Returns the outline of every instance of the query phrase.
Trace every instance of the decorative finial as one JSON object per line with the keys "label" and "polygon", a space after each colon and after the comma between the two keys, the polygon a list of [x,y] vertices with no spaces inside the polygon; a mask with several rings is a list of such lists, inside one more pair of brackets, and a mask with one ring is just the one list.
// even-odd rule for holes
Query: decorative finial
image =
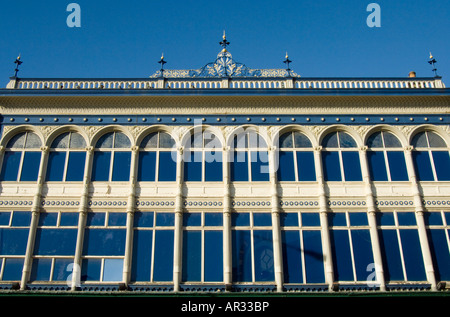
{"label": "decorative finial", "polygon": [[161,76],[163,77],[164,68],[164,64],[167,63],[164,59],[164,55],[163,52],[160,60],[160,61],[157,62],[161,64]]}
{"label": "decorative finial", "polygon": [[223,47],[223,51],[226,52],[226,46],[230,44],[231,43],[227,41],[226,38],[225,29],[223,35],[223,40],[220,42],[218,43]]}
{"label": "decorative finial", "polygon": [[432,65],[433,69],[431,70],[435,73],[435,77],[439,77],[437,73],[437,68],[435,67],[435,63],[437,63],[437,62],[432,55],[430,51],[430,57],[429,55],[430,61],[427,62],[431,65]]}
{"label": "decorative finial", "polygon": [[288,76],[291,76],[290,71],[291,71],[290,68],[290,63],[293,61],[289,60],[288,53],[286,52],[285,60],[282,62],[285,63],[287,65],[287,69],[286,69],[288,73]]}
{"label": "decorative finial", "polygon": [[14,77],[17,77],[17,74],[19,70],[19,66],[23,63],[20,59],[21,59],[21,55],[19,53],[19,55],[14,62],[16,65]]}

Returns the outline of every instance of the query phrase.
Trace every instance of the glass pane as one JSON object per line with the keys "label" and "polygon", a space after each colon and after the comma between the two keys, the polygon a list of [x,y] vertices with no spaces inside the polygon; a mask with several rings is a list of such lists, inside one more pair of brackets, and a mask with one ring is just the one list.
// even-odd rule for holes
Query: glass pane
{"label": "glass pane", "polygon": [[248,147],[251,148],[267,148],[267,145],[263,137],[257,133],[252,131],[251,130],[248,134]]}
{"label": "glass pane", "polygon": [[10,221],[11,213],[9,212],[0,212],[0,226],[8,226]]}
{"label": "glass pane", "polygon": [[294,139],[295,147],[298,148],[311,148],[312,146],[311,142],[308,137],[307,137],[303,134],[298,132],[294,132]]}
{"label": "glass pane", "polygon": [[212,133],[206,131],[203,133],[204,141],[204,147],[214,149],[221,150],[222,146],[222,145],[218,137]]}
{"label": "glass pane", "polygon": [[412,142],[411,142],[414,147],[428,147],[428,144],[427,139],[425,133],[426,132],[420,132],[413,137]]}
{"label": "glass pane", "polygon": [[320,226],[320,217],[318,213],[301,213],[301,216],[302,226]]}
{"label": "glass pane", "polygon": [[12,137],[7,144],[6,148],[18,148],[22,149],[24,148],[25,138],[25,132],[24,132],[17,134]]}
{"label": "glass pane", "polygon": [[322,146],[326,148],[338,148],[337,134],[336,132],[332,132],[334,133],[327,134],[322,141]]}
{"label": "glass pane", "polygon": [[282,245],[283,263],[284,283],[303,283],[302,271],[302,267],[300,243],[300,236],[298,231],[288,231],[282,230]]}
{"label": "glass pane", "polygon": [[444,140],[437,134],[433,132],[428,131],[427,133],[430,147],[441,147],[446,148],[447,146]]}
{"label": "glass pane", "polygon": [[13,213],[13,217],[11,226],[15,226],[20,227],[29,226],[31,221],[31,212],[25,211],[14,211]]}
{"label": "glass pane", "polygon": [[278,181],[295,181],[295,173],[293,156],[294,152],[289,151],[279,151],[279,165],[277,173]]}
{"label": "glass pane", "polygon": [[153,212],[135,212],[134,217],[134,227],[153,227],[154,221],[154,216]]}
{"label": "glass pane", "polygon": [[182,274],[182,281],[201,281],[201,263],[200,259],[202,254],[201,247],[202,240],[200,231],[183,231],[183,243]]}
{"label": "glass pane", "polygon": [[366,213],[358,212],[351,212],[349,213],[350,225],[353,226],[367,226],[368,224],[367,214]]}
{"label": "glass pane", "polygon": [[158,177],[158,181],[175,181],[176,179],[176,163],[177,165],[176,159],[177,155],[176,152],[159,152],[159,158]]}
{"label": "glass pane", "polygon": [[301,151],[303,152],[297,152],[296,155],[297,160],[298,176],[298,180],[301,181],[316,181],[316,174],[315,170],[314,153],[312,152],[305,152]]}
{"label": "glass pane", "polygon": [[272,230],[255,230],[253,236],[254,248],[255,270],[255,281],[274,281],[274,268],[273,247]]}
{"label": "glass pane", "polygon": [[25,255],[28,239],[28,235],[29,229],[25,229],[0,228],[0,255]]}
{"label": "glass pane", "polygon": [[339,142],[340,148],[353,148],[357,147],[357,145],[355,141],[348,133],[342,132],[338,132],[339,136]]}
{"label": "glass pane", "polygon": [[446,281],[450,280],[450,253],[445,230],[437,229],[428,230],[428,235],[430,243],[430,248],[433,259],[436,277],[437,281]]}
{"label": "glass pane", "polygon": [[408,281],[427,281],[425,270],[419,238],[417,230],[410,230],[406,229],[404,230],[400,230],[400,235],[402,243],[403,258],[404,258],[406,274]]}
{"label": "glass pane", "polygon": [[140,147],[143,148],[157,148],[158,142],[158,132],[154,132],[146,136],[141,143]]}
{"label": "glass pane", "polygon": [[85,235],[84,239],[83,252],[84,255],[110,256],[123,256],[125,251],[125,243],[126,229],[92,229],[90,228],[85,230]]}
{"label": "glass pane", "polygon": [[201,226],[201,213],[183,213],[183,226]]}
{"label": "glass pane", "polygon": [[438,181],[450,181],[450,159],[449,152],[445,151],[433,151],[432,153],[433,159]]}
{"label": "glass pane", "polygon": [[[133,255],[131,273],[131,281],[150,281],[150,272],[151,266],[152,252],[153,230],[134,230],[133,243]],[[142,215],[149,213],[140,213]]]}
{"label": "glass pane", "polygon": [[108,226],[126,226],[127,220],[127,213],[121,212],[109,212],[108,217]]}
{"label": "glass pane", "polygon": [[280,213],[280,226],[284,227],[285,226],[297,226],[299,225],[298,218],[298,214],[296,213]]}
{"label": "glass pane", "polygon": [[223,224],[223,217],[221,213],[205,213],[205,226],[222,226]]}
{"label": "glass pane", "polygon": [[23,161],[21,174],[20,179],[20,181],[36,181],[38,176],[41,157],[41,152],[24,152],[24,157]]}
{"label": "glass pane", "polygon": [[341,170],[339,160],[339,153],[337,152],[328,152],[324,151],[326,152],[322,152],[322,158],[324,177],[325,181],[341,181]]}
{"label": "glass pane", "polygon": [[428,152],[426,151],[413,151],[412,154],[415,169],[416,175],[419,181],[433,181],[434,177],[431,165],[430,156]]}
{"label": "glass pane", "polygon": [[159,230],[155,232],[155,245],[154,258],[153,281],[173,281],[173,271],[174,235],[173,230]]}
{"label": "glass pane", "polygon": [[252,282],[252,265],[251,246],[250,231],[246,230],[232,230],[232,276],[233,282]]}
{"label": "glass pane", "polygon": [[250,214],[248,213],[244,213],[238,212],[240,213],[232,213],[231,218],[232,226],[249,226],[250,224]]}
{"label": "glass pane", "polygon": [[415,214],[414,212],[399,212],[397,213],[398,223],[400,225],[409,225],[413,226],[416,225],[416,221]]}
{"label": "glass pane", "polygon": [[377,218],[378,225],[385,226],[391,226],[395,225],[395,223],[394,216],[392,212],[384,212],[380,213],[380,212],[376,214]]}
{"label": "glass pane", "polygon": [[187,181],[202,181],[202,152],[200,151],[189,152],[191,151],[185,153],[185,157],[187,157],[187,160],[185,160],[184,165],[184,180]]}
{"label": "glass pane", "polygon": [[31,132],[27,132],[26,142],[25,144],[25,148],[30,149],[34,148],[32,149],[40,148],[41,144],[41,140],[36,134]]}
{"label": "glass pane", "polygon": [[104,261],[103,276],[103,281],[107,282],[114,281],[122,281],[123,276],[123,259],[105,259]]}
{"label": "glass pane", "polygon": [[252,181],[269,181],[269,169],[268,156],[268,152],[264,151],[259,151],[255,152],[250,152],[251,162],[251,175]]}
{"label": "glass pane", "polygon": [[24,259],[18,259],[12,258],[10,259],[6,259],[5,261],[2,280],[5,281],[20,281],[22,276],[22,268],[23,270]]}
{"label": "glass pane", "polygon": [[66,133],[61,134],[55,138],[55,139],[52,143],[51,148],[68,148],[69,146],[69,136],[70,132],[66,132]]}
{"label": "glass pane", "polygon": [[109,132],[111,133],[107,133],[100,137],[96,144],[96,148],[112,148],[113,140],[113,134],[115,133]]}
{"label": "glass pane", "polygon": [[256,226],[271,226],[272,224],[272,217],[270,213],[254,213],[253,216],[253,225]]}
{"label": "glass pane", "polygon": [[247,148],[248,146],[248,141],[247,134],[243,133],[240,134],[235,136],[234,139],[234,148],[238,148],[240,149]]}
{"label": "glass pane", "polygon": [[160,132],[159,135],[159,147],[162,148],[172,148],[176,146],[175,141],[168,133]]}
{"label": "glass pane", "polygon": [[384,152],[380,151],[368,151],[367,154],[370,176],[372,181],[388,181],[387,171],[386,169]]}
{"label": "glass pane", "polygon": [[204,257],[205,261],[204,266],[204,278],[205,282],[214,282],[223,281],[223,231],[205,231],[204,252]]}
{"label": "glass pane", "polygon": [[223,153],[218,151],[205,151],[204,156],[205,154],[205,181],[222,181],[223,166],[222,165],[222,157]]}
{"label": "glass pane", "polygon": [[391,133],[387,132],[383,132],[384,142],[386,148],[401,147],[403,147],[402,146],[399,140],[396,136]]}
{"label": "glass pane", "polygon": [[124,133],[120,132],[115,132],[114,148],[127,148],[131,147],[131,143],[129,139]]}
{"label": "glass pane", "polygon": [[[359,153],[357,152],[342,152],[343,166],[344,167],[345,179],[347,181],[362,181],[362,174],[361,170]],[[402,153],[400,152],[395,152],[398,153]]]}
{"label": "glass pane", "polygon": [[145,151],[140,151],[139,153],[138,168],[137,177],[138,181],[155,181],[156,163],[156,152],[152,151],[149,152]]}
{"label": "glass pane", "polygon": [[105,224],[106,214],[103,212],[90,212],[87,214],[86,225],[87,226],[105,226]]}
{"label": "glass pane", "polygon": [[46,181],[63,181],[66,157],[66,152],[50,152],[48,158]]}
{"label": "glass pane", "polygon": [[93,160],[92,173],[92,181],[108,181],[109,179],[110,165],[111,156],[111,152],[102,152],[96,151],[94,154]]}
{"label": "glass pane", "polygon": [[100,279],[101,265],[102,260],[100,259],[83,259],[82,264],[81,281],[99,281]]}
{"label": "glass pane", "polygon": [[67,281],[69,277],[72,273],[74,264],[74,260],[72,259],[55,259],[53,272],[52,279],[54,281]]}
{"label": "glass pane", "polygon": [[50,259],[33,259],[32,268],[30,279],[32,281],[49,281],[50,279],[50,273],[52,264],[52,260]]}
{"label": "glass pane", "polygon": [[72,212],[62,212],[60,218],[60,226],[77,226],[78,224],[78,220],[79,216],[78,213]]}
{"label": "glass pane", "polygon": [[368,273],[367,268],[369,264],[374,263],[373,256],[370,234],[369,230],[352,230],[351,233],[352,242],[354,258],[356,275],[356,279],[359,281],[366,281],[368,277]]}
{"label": "glass pane", "polygon": [[234,156],[232,161],[230,164],[230,173],[231,181],[248,181],[248,171],[247,152],[239,151],[233,152]]}
{"label": "glass pane", "polygon": [[293,143],[292,132],[288,132],[280,136],[279,141],[279,147],[282,148],[293,148]]}
{"label": "glass pane", "polygon": [[0,179],[3,181],[17,181],[21,157],[22,156],[22,152],[5,151],[4,154],[1,174]]}
{"label": "glass pane", "polygon": [[86,147],[86,143],[85,140],[80,134],[72,132],[71,134],[70,143],[70,148],[77,148],[77,149]]}
{"label": "glass pane", "polygon": [[306,283],[325,283],[324,264],[324,258],[322,248],[321,233],[318,229],[314,231],[303,231],[302,238],[303,236],[303,250],[305,266],[306,274]]}
{"label": "glass pane", "polygon": [[367,146],[370,148],[383,148],[383,141],[381,136],[381,132],[374,132],[367,140]]}
{"label": "glass pane", "polygon": [[330,227],[339,226],[347,226],[346,214],[344,213],[328,213],[328,217],[329,225]]}
{"label": "glass pane", "polygon": [[113,170],[112,177],[112,181],[129,181],[130,176],[131,160],[131,152],[115,152],[114,155]]}
{"label": "glass pane", "polygon": [[399,151],[394,151],[396,152],[387,152],[387,154],[389,165],[391,177],[392,182],[393,181],[407,181],[409,180],[404,153]]}
{"label": "glass pane", "polygon": [[334,276],[337,281],[353,281],[354,278],[353,273],[352,260],[351,255],[349,238],[349,234],[347,230],[330,230],[331,247],[333,251],[333,256]]}
{"label": "glass pane", "polygon": [[175,216],[173,213],[157,213],[156,216],[156,226],[174,226]]}
{"label": "glass pane", "polygon": [[201,133],[196,133],[192,135],[191,136],[191,141],[190,146],[191,148],[195,148],[199,149],[203,147],[203,134]]}
{"label": "glass pane", "polygon": [[401,259],[397,234],[397,230],[380,230],[380,244],[383,257],[383,265],[386,281],[404,281],[404,276],[402,268],[402,263]]}
{"label": "glass pane", "polygon": [[58,213],[53,212],[51,213],[40,213],[39,216],[38,226],[55,226],[57,225]]}
{"label": "glass pane", "polygon": [[83,181],[84,177],[85,164],[86,158],[86,152],[70,152],[69,154],[69,158],[66,175],[66,181]]}

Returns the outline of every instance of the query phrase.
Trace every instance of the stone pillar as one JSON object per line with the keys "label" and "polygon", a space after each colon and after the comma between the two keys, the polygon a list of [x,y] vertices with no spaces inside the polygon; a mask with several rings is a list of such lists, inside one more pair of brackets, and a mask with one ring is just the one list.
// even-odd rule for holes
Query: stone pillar
{"label": "stone pillar", "polygon": [[71,288],[73,292],[80,286],[81,274],[82,254],[84,238],[84,234],[86,223],[88,208],[89,190],[94,149],[91,145],[86,148],[86,159],[84,175],[83,182],[83,190],[81,196],[79,210],[79,218],[78,222],[76,247],[75,251],[72,275],[72,283]]}
{"label": "stone pillar", "polygon": [[177,292],[180,290],[180,286],[182,269],[182,233],[183,205],[182,207],[183,196],[182,192],[183,186],[183,147],[179,147],[177,153],[177,162],[176,185],[177,191],[175,201],[175,220],[174,227],[175,225],[174,234],[174,254],[173,273],[174,291]]}
{"label": "stone pillar", "polygon": [[283,267],[282,248],[281,233],[279,215],[280,210],[279,205],[279,195],[277,185],[277,178],[276,171],[278,166],[277,153],[277,148],[273,146],[269,148],[269,167],[271,187],[271,202],[272,228],[273,250],[275,281],[278,293],[283,291]]}
{"label": "stone pillar", "polygon": [[229,163],[230,147],[223,147],[223,179],[224,187],[223,210],[223,263],[224,283],[227,288],[232,285],[232,249],[231,226],[231,199],[230,186]]}
{"label": "stone pillar", "polygon": [[139,152],[139,146],[133,146],[132,149],[131,156],[130,181],[129,179],[130,190],[127,203],[127,222],[125,250],[124,262],[123,269],[123,281],[127,286],[130,280],[132,258],[133,236],[133,232],[134,214],[136,203],[135,189],[136,185],[137,160]]}
{"label": "stone pillar", "polygon": [[25,256],[20,289],[25,291],[26,285],[29,280],[32,266],[32,258],[34,247],[36,233],[39,217],[41,201],[43,183],[45,179],[45,174],[49,150],[49,146],[41,146],[41,153],[42,151],[37,180],[37,185],[36,192],[34,196],[31,210],[32,214],[30,225],[28,238],[26,251]]}
{"label": "stone pillar", "polygon": [[409,177],[413,197],[416,219],[421,247],[424,263],[427,279],[431,284],[431,288],[434,292],[437,288],[437,285],[434,270],[432,258],[428,240],[424,218],[423,214],[425,210],[424,209],[417,179],[415,172],[414,165],[412,157],[412,153],[413,147],[408,145],[405,149],[405,159]]}
{"label": "stone pillar", "polygon": [[328,222],[328,214],[327,201],[325,189],[325,185],[323,173],[322,162],[321,154],[322,146],[318,146],[314,148],[314,153],[316,172],[316,176],[318,184],[319,210],[320,213],[321,231],[323,249],[325,272],[325,278],[326,282],[329,286],[330,291],[331,290],[334,282],[334,276],[331,245]]}
{"label": "stone pillar", "polygon": [[376,283],[373,284],[379,285],[380,291],[386,291],[382,259],[376,219],[376,215],[375,200],[373,195],[372,186],[368,164],[367,159],[367,146],[364,146],[359,149],[362,175],[364,183],[367,208],[367,214],[369,227],[374,261],[374,267],[376,275]]}

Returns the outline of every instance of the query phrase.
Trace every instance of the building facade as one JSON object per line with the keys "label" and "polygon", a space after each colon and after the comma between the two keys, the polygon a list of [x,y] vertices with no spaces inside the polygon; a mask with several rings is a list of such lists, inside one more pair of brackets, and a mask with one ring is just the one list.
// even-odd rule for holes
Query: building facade
{"label": "building facade", "polygon": [[379,291],[400,290],[445,291],[450,279],[450,115],[450,93],[439,78],[303,78],[288,69],[256,70],[234,61],[225,44],[215,61],[195,70],[160,70],[147,79],[26,79],[12,77],[6,88],[0,90],[1,123],[0,158],[0,289],[35,290],[169,292],[191,291],[238,292]]}

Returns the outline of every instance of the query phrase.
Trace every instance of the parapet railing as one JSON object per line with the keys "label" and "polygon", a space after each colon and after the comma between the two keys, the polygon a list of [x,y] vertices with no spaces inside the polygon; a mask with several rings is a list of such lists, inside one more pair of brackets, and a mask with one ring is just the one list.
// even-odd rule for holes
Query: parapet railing
{"label": "parapet railing", "polygon": [[289,78],[244,78],[167,78],[125,79],[47,79],[43,78],[35,79],[31,78],[25,79],[15,77],[11,77],[9,82],[6,88],[11,89],[217,89],[221,88],[236,89],[280,89],[284,88],[297,89],[421,89],[446,88],[440,77],[430,78],[419,78],[415,77],[401,78]]}

